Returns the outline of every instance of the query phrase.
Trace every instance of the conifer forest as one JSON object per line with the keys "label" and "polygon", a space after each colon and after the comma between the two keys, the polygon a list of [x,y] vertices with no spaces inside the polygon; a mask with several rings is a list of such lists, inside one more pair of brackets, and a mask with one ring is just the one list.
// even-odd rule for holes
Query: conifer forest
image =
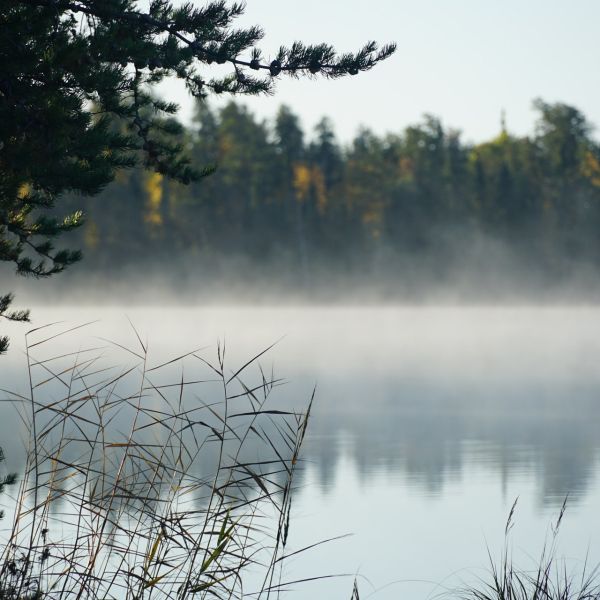
{"label": "conifer forest", "polygon": [[[215,172],[187,186],[142,168],[124,172],[98,196],[89,199],[72,196],[63,206],[82,207],[88,218],[75,243],[84,251],[86,270],[99,280],[126,281],[139,268],[168,282],[178,280],[178,292],[184,293],[188,286],[211,288],[211,280],[238,282],[241,293],[254,294],[263,287],[323,297],[322,283],[337,294],[366,285],[391,298],[417,296],[436,286],[460,285],[461,272],[468,269],[470,279],[464,282],[471,296],[484,296],[502,276],[504,266],[509,274],[500,284],[526,294],[528,285],[551,287],[573,281],[583,266],[596,271],[600,248],[596,233],[600,224],[600,147],[593,136],[593,126],[577,108],[562,103],[550,104],[538,99],[534,101],[537,117],[529,136],[515,137],[500,117],[497,137],[474,145],[430,114],[414,125],[380,137],[363,127],[349,144],[341,144],[330,120],[324,117],[312,131],[305,131],[294,111],[283,105],[271,121],[260,121],[241,103],[230,102],[218,108],[199,101],[193,124],[183,130],[182,141],[190,153],[193,167]],[[70,277],[79,278],[75,266]]]}

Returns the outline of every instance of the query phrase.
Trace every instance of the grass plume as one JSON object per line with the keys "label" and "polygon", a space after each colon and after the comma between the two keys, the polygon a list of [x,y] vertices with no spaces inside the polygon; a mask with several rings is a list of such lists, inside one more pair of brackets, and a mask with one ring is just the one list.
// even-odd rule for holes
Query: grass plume
{"label": "grass plume", "polygon": [[562,504],[557,518],[550,525],[551,534],[544,543],[541,553],[533,569],[525,569],[515,564],[510,545],[510,533],[513,528],[518,497],[514,502],[510,510],[505,528],[505,544],[499,561],[494,561],[488,548],[489,568],[488,576],[480,581],[478,585],[469,587],[460,594],[461,600],[600,600],[600,584],[598,568],[588,569],[587,561],[578,574],[569,570],[565,561],[557,558],[557,538],[567,508],[568,494]]}
{"label": "grass plume", "polygon": [[[210,361],[200,349],[153,366],[148,346],[136,332],[137,346],[109,345],[110,353],[101,348],[83,349],[75,353],[51,353],[56,338],[72,330],[56,331],[56,325],[31,331],[25,338],[30,393],[11,396],[28,431],[26,466],[15,495],[13,523],[2,551],[0,567],[0,598],[14,600],[41,598],[74,599],[145,598],[272,597],[285,585],[282,575],[289,529],[293,484],[313,399],[305,411],[287,410],[273,401],[273,391],[283,382],[260,368],[261,353],[238,368],[228,368],[225,345],[218,345],[216,361]],[[106,353],[113,361],[116,351],[124,354],[117,366],[107,364]]]}

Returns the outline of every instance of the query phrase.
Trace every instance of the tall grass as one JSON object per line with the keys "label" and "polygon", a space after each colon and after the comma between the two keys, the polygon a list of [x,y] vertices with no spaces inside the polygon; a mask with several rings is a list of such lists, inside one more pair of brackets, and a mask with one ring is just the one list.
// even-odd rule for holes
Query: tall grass
{"label": "tall grass", "polygon": [[567,506],[568,495],[564,501],[557,517],[550,527],[550,535],[543,545],[541,553],[530,570],[516,565],[511,549],[510,534],[514,524],[514,517],[518,498],[512,505],[505,527],[505,544],[499,561],[494,561],[488,549],[489,569],[488,576],[481,580],[478,585],[469,587],[459,594],[462,600],[600,600],[600,584],[598,567],[589,568],[587,562],[576,572],[570,570],[565,560],[557,559],[557,539]]}
{"label": "tall grass", "polygon": [[[85,599],[132,598],[269,598],[285,586],[282,573],[289,530],[293,484],[313,399],[300,412],[279,407],[272,394],[281,381],[260,367],[262,352],[238,368],[229,369],[224,346],[218,345],[214,362],[201,349],[155,365],[147,346],[138,335],[134,348],[109,344],[110,353],[100,348],[85,348],[74,353],[54,352],[58,338],[71,332],[51,326],[30,331],[25,338],[29,387],[28,393],[10,395],[27,430],[26,462],[14,500],[13,522],[3,546],[0,568],[0,599],[56,598]],[[122,358],[113,364],[115,350]]]}

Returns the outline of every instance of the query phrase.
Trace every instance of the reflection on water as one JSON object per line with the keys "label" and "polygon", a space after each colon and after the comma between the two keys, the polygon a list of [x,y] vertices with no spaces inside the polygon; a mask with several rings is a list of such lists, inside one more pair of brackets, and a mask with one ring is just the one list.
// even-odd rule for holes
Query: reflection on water
{"label": "reflection on water", "polygon": [[[344,454],[352,459],[363,483],[368,484],[370,473],[383,470],[401,475],[405,484],[415,488],[416,493],[443,494],[446,481],[459,477],[467,463],[479,463],[505,483],[511,477],[525,473],[535,478],[538,486],[536,494],[541,502],[560,505],[568,492],[573,503],[586,493],[598,470],[599,446],[598,421],[596,412],[573,416],[567,409],[563,417],[542,415],[496,414],[462,411],[457,414],[441,412],[420,414],[399,410],[364,415],[350,419],[340,416],[324,415],[314,419],[308,453],[318,466],[318,482],[326,490],[334,479],[336,467]],[[342,445],[325,432],[341,425],[349,441]]]}
{"label": "reflection on water", "polygon": [[[316,383],[317,397],[304,454],[306,467],[299,482],[297,545],[353,530],[357,541],[346,542],[320,558],[308,558],[304,569],[317,568],[326,559],[329,572],[351,570],[361,564],[383,583],[393,580],[399,561],[404,560],[403,577],[441,580],[455,569],[485,565],[484,540],[500,542],[489,530],[501,532],[508,508],[518,494],[522,507],[519,524],[525,539],[541,542],[549,519],[568,493],[571,497],[566,536],[570,555],[584,555],[588,543],[598,545],[600,532],[592,505],[599,499],[600,439],[597,432],[600,413],[600,311],[589,308],[419,309],[389,308],[277,308],[127,309],[127,315],[148,339],[154,365],[200,346],[214,347],[217,339],[225,340],[231,372],[283,335],[287,337],[260,360],[264,370],[291,382],[276,389],[277,407],[303,409]],[[36,323],[61,320],[77,323],[101,317],[102,321],[54,341],[56,352],[104,344],[96,336],[130,346],[136,340],[120,308],[35,310]],[[0,363],[1,387],[26,392],[23,358],[18,351],[22,329],[10,327],[14,350]],[[1,406],[0,439],[12,466],[18,468],[21,442],[13,409]],[[397,540],[382,542],[378,552],[376,538],[378,528],[403,539],[410,531],[412,554]],[[405,590],[425,596],[419,586],[381,591],[376,598],[391,598]],[[192,366],[173,363],[171,375],[195,377]],[[198,394],[208,403],[215,393],[207,383]],[[388,508],[388,520],[372,512],[376,506]],[[537,546],[523,549],[534,554]],[[112,350],[103,350],[110,360]]]}
{"label": "reflection on water", "polygon": [[[228,363],[232,370],[287,333],[286,339],[260,359],[264,368],[291,382],[277,390],[277,403],[302,409],[315,383],[318,391],[305,457],[318,467],[318,482],[327,489],[343,452],[353,461],[363,481],[368,481],[369,473],[383,469],[403,476],[406,483],[427,494],[442,494],[446,480],[459,476],[467,460],[479,462],[504,480],[513,474],[528,473],[539,483],[539,502],[560,503],[567,492],[575,499],[586,493],[597,471],[600,441],[596,428],[600,414],[600,372],[595,365],[600,357],[600,311],[570,309],[419,309],[259,309],[161,311],[145,309],[128,312],[140,333],[149,337],[151,364],[158,364],[199,346],[208,346],[201,354],[213,358],[217,338],[225,339]],[[107,345],[99,336],[135,349],[136,338],[120,309],[34,311],[37,322],[65,320],[65,325],[87,321],[100,312],[103,321],[52,341],[53,354],[103,345],[104,364],[125,370],[133,358],[117,346]],[[25,364],[17,349],[22,329],[13,326],[15,350],[2,362],[2,388],[27,392]],[[22,455],[14,421],[9,417],[0,420],[0,433],[9,458]],[[183,369],[187,378],[211,379],[190,362],[176,363],[162,378],[178,380]],[[205,401],[219,395],[219,386],[207,381],[201,388]],[[178,395],[176,386],[164,394]],[[2,414],[13,414],[5,405]]]}

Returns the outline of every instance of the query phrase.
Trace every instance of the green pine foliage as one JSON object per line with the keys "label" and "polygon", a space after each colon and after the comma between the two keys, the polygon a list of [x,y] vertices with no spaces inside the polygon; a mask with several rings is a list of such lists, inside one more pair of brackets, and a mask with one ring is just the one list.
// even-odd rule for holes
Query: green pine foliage
{"label": "green pine foliage", "polygon": [[[372,42],[356,53],[337,55],[331,45],[306,46],[300,43],[281,49],[272,61],[264,61],[256,45],[263,36],[261,28],[233,29],[233,21],[243,13],[243,4],[218,1],[196,8],[189,2],[177,8],[165,0],[153,0],[146,12],[133,0],[18,0],[5,2],[1,19],[0,56],[3,66],[0,88],[0,259],[14,262],[19,273],[42,277],[55,274],[79,259],[79,252],[55,251],[52,239],[81,225],[82,213],[76,210],[64,217],[46,216],[62,192],[95,195],[113,179],[117,170],[139,164],[186,184],[205,175],[202,165],[192,169],[181,140],[182,129],[174,118],[178,106],[158,99],[151,93],[152,87],[168,75],[183,78],[192,95],[203,98],[211,94],[258,94],[271,92],[279,75],[321,74],[332,78],[367,70],[394,52],[393,44],[380,49]],[[200,73],[199,68],[214,64],[229,66],[229,74],[211,77]]]}
{"label": "green pine foliage", "polygon": [[[11,486],[15,484],[17,478],[16,474],[12,473],[3,473],[0,477],[0,495],[2,494],[7,486]],[[0,466],[3,467],[5,462],[5,458],[4,453],[0,446]],[[0,520],[4,518],[4,511],[0,508]]]}
{"label": "green pine foliage", "polygon": [[[0,319],[16,322],[29,322],[29,318],[30,314],[28,310],[9,310],[13,300],[13,294],[7,294],[0,297]],[[0,336],[0,355],[7,352],[9,345],[9,338],[6,336]],[[2,455],[0,451],[0,462],[2,462]],[[0,484],[0,492],[2,488]]]}
{"label": "green pine foliage", "polygon": [[368,70],[394,53],[394,44],[379,48],[371,41],[356,53],[337,54],[329,44],[306,45],[296,41],[291,47],[282,47],[274,57],[263,57],[257,45],[264,35],[260,27],[235,28],[235,19],[244,12],[244,4],[219,0],[195,5],[189,2],[176,6],[166,0],[151,0],[149,4],[135,0],[3,0],[0,15],[0,261],[14,263],[17,274],[42,278],[59,273],[82,257],[79,251],[55,247],[58,237],[82,226],[84,216],[78,205],[68,212],[59,200],[66,192],[92,197],[112,181],[119,170],[140,166],[186,185],[212,172],[208,164],[193,164],[185,149],[184,132],[175,118],[178,105],[156,98],[152,88],[167,76],[182,78],[191,94],[201,99],[214,94],[251,95],[272,93],[277,78],[285,75],[336,78]]}

